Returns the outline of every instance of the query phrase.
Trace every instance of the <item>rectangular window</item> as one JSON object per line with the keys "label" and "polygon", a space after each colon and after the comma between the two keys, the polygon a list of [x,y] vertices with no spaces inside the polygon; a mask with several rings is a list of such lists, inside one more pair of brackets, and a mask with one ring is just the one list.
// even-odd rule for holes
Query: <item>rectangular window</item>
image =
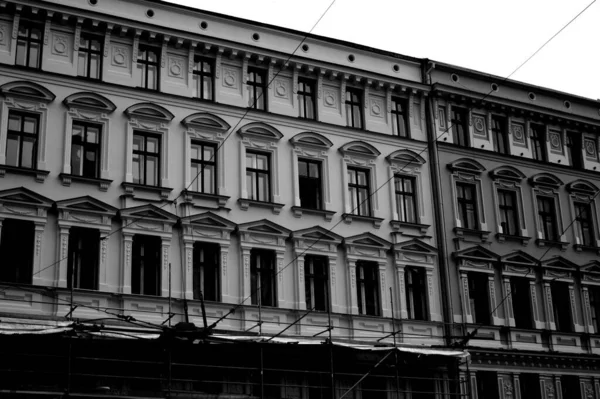
{"label": "rectangular window", "polygon": [[405,271],[406,299],[408,318],[415,320],[428,320],[428,315],[426,295],[427,291],[426,272],[423,268],[407,267]]}
{"label": "rectangular window", "polygon": [[35,114],[24,113],[13,111],[9,111],[9,115],[6,148],[6,164],[12,166],[35,169],[37,165],[38,135],[39,133],[39,116]]}
{"label": "rectangular window", "polygon": [[555,202],[553,197],[537,196],[538,214],[538,228],[542,233],[544,240],[555,241],[559,241],[558,228],[555,209]]}
{"label": "rectangular window", "polygon": [[312,120],[316,119],[315,104],[315,82],[312,80],[304,78],[298,78],[298,90],[297,95],[299,107],[300,115],[301,118],[312,119]]}
{"label": "rectangular window", "polygon": [[359,89],[347,87],[346,91],[345,108],[346,112],[347,126],[361,129],[363,128],[362,113],[362,91]]}
{"label": "rectangular window", "polygon": [[469,299],[469,305],[473,319],[473,323],[487,325],[491,324],[489,300],[488,292],[489,282],[487,274],[482,273],[470,272],[468,275]]}
{"label": "rectangular window", "polygon": [[462,183],[456,183],[457,193],[458,214],[461,225],[463,228],[479,230],[477,203],[476,186],[472,184]]}
{"label": "rectangular window", "polygon": [[532,151],[532,155],[533,159],[546,162],[547,161],[546,146],[546,141],[545,126],[534,124],[530,124],[531,133]]}
{"label": "rectangular window", "polygon": [[412,177],[397,175],[394,177],[395,191],[395,196],[398,215],[400,221],[408,223],[417,223],[417,215],[415,191],[415,185],[416,179]]}
{"label": "rectangular window", "polygon": [[270,158],[269,154],[246,151],[246,185],[248,193],[248,199],[258,201],[267,202],[271,202],[270,187]]}
{"label": "rectangular window", "polygon": [[29,221],[10,219],[4,219],[2,223],[0,241],[0,281],[4,282],[13,283],[31,284],[32,280],[33,258],[34,257],[35,227],[33,222]]}
{"label": "rectangular window", "polygon": [[131,286],[131,290],[133,294],[150,295],[158,296],[161,292],[160,287],[160,259],[161,241],[160,237],[141,235],[134,235],[133,240],[133,246]]}
{"label": "rectangular window", "polygon": [[140,85],[139,87],[152,90],[159,90],[159,81],[160,59],[160,49],[144,45],[139,45],[137,67],[140,72]]}
{"label": "rectangular window", "polygon": [[161,153],[160,155],[161,140],[160,136],[141,132],[135,132],[133,136],[133,155],[132,159],[133,167],[133,183],[152,186],[159,186],[160,164]]}
{"label": "rectangular window", "polygon": [[466,110],[458,108],[452,107],[451,114],[451,126],[453,139],[453,143],[461,146],[468,147],[470,146],[469,134],[469,130],[467,122],[468,118]]}
{"label": "rectangular window", "polygon": [[216,194],[216,183],[217,147],[215,144],[211,144],[204,142],[192,141],[191,146],[191,167],[192,189],[195,191],[207,194]]}
{"label": "rectangular window", "polygon": [[541,399],[542,397],[540,389],[540,382],[538,374],[526,373],[520,373],[519,377],[521,396],[522,399]]}
{"label": "rectangular window", "polygon": [[498,153],[505,154],[510,154],[510,150],[508,136],[506,119],[498,116],[492,116],[492,135],[494,143],[494,147]]}
{"label": "rectangular window", "polygon": [[42,24],[38,24],[26,21],[21,21],[19,24],[19,28],[17,38],[16,65],[39,69],[41,65],[42,44],[44,28]]}
{"label": "rectangular window", "polygon": [[515,236],[520,236],[519,221],[518,215],[517,198],[516,192],[511,190],[501,190],[499,189],[497,193],[498,195],[500,222],[503,234]]}
{"label": "rectangular window", "polygon": [[329,307],[328,304],[328,285],[327,287],[328,275],[327,270],[328,266],[328,262],[327,258],[322,256],[306,255],[304,264],[305,284],[306,308],[311,310],[313,307],[318,311],[327,311]]}
{"label": "rectangular window", "polygon": [[71,174],[91,178],[100,178],[100,154],[101,132],[101,126],[77,121],[79,122],[73,122],[72,129],[71,154]]}
{"label": "rectangular window", "polygon": [[476,370],[477,390],[477,398],[494,399],[499,399],[498,386],[498,382],[497,373],[492,371],[488,371]]}
{"label": "rectangular window", "polygon": [[[563,399],[570,398],[581,398],[582,396],[581,394],[580,381],[579,377],[575,375],[561,375],[560,377],[562,396]],[[585,396],[588,398],[593,397],[593,394]]]}
{"label": "rectangular window", "polygon": [[213,61],[202,57],[195,56],[193,71],[194,91],[193,96],[204,100],[213,101],[213,81],[214,83]]}
{"label": "rectangular window", "polygon": [[578,169],[584,169],[583,163],[582,148],[583,148],[582,137],[580,133],[574,132],[567,132],[566,137],[566,150],[569,163],[573,168]]}
{"label": "rectangular window", "polygon": [[99,256],[100,232],[96,229],[71,227],[69,231],[68,253],[67,286],[70,290],[70,288],[94,290],[98,290]]}
{"label": "rectangular window", "polygon": [[354,214],[362,216],[372,216],[371,212],[370,181],[369,170],[351,167],[348,167],[348,187],[351,211]]}
{"label": "rectangular window", "polygon": [[395,135],[402,137],[409,137],[408,123],[407,102],[406,100],[394,97],[392,99],[392,110],[391,110],[393,130]]}
{"label": "rectangular window", "polygon": [[357,286],[357,297],[359,314],[363,315],[380,316],[380,300],[378,286],[378,266],[376,262],[358,261],[356,264]]}
{"label": "rectangular window", "polygon": [[254,305],[269,306],[276,306],[275,279],[275,252],[268,250],[251,249],[251,302]]}
{"label": "rectangular window", "polygon": [[516,328],[530,329],[533,328],[533,318],[531,306],[530,293],[531,286],[528,278],[514,277],[510,277],[510,283],[511,297]]}
{"label": "rectangular window", "polygon": [[257,68],[249,67],[248,70],[248,79],[247,84],[249,95],[250,107],[254,109],[263,110],[267,110],[266,105],[267,86],[266,77],[265,71]]}
{"label": "rectangular window", "polygon": [[219,259],[220,249],[218,244],[213,244],[201,242],[195,242],[193,248],[193,293],[194,299],[198,299],[202,298],[209,301],[218,301],[220,297],[219,264]]}
{"label": "rectangular window", "polygon": [[300,203],[302,208],[315,209],[319,210],[322,209],[322,185],[321,162],[319,161],[304,159],[298,159]]}
{"label": "rectangular window", "polygon": [[573,332],[573,328],[571,320],[570,302],[569,284],[564,282],[552,281],[551,286],[552,302],[554,313],[554,317],[557,330],[563,332]]}
{"label": "rectangular window", "polygon": [[590,305],[592,320],[592,325],[594,326],[594,330],[596,334],[600,334],[600,286],[588,286],[588,291],[589,295]]}
{"label": "rectangular window", "polygon": [[591,247],[596,247],[594,231],[592,220],[591,203],[576,202],[574,203],[575,213],[575,222],[577,231],[579,236],[581,240],[581,245]]}
{"label": "rectangular window", "polygon": [[78,76],[99,80],[101,78],[103,51],[103,37],[85,33],[81,33],[78,55]]}

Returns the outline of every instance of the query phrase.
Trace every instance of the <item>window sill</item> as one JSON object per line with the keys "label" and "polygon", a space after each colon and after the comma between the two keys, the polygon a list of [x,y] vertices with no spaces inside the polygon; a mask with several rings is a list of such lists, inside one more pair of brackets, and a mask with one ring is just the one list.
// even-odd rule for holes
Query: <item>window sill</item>
{"label": "window sill", "polygon": [[578,252],[593,252],[597,254],[598,255],[600,255],[600,247],[588,246],[583,245],[579,244],[577,244],[572,247]]}
{"label": "window sill", "polygon": [[172,188],[152,186],[144,185],[140,184],[123,182],[121,185],[125,190],[126,195],[131,196],[135,198],[135,194],[139,191],[144,192],[151,192],[159,195],[159,200],[162,201],[168,199],[170,193],[173,189]]}
{"label": "window sill", "polygon": [[345,223],[350,224],[355,220],[361,222],[367,222],[372,223],[374,228],[379,229],[383,220],[385,219],[381,218],[378,218],[374,217],[357,215],[353,214],[344,213],[343,215],[342,213],[342,219],[343,219]]}
{"label": "window sill", "polygon": [[215,194],[211,194],[188,190],[184,190],[180,193],[186,202],[191,203],[195,200],[203,200],[208,201],[215,202],[219,208],[225,207],[226,204],[230,197],[228,196],[224,196]]}
{"label": "window sill", "polygon": [[6,173],[25,175],[33,176],[36,182],[43,183],[50,172],[42,170],[27,168],[18,167],[7,165],[0,165],[0,178],[4,177]]}
{"label": "window sill", "polygon": [[409,229],[416,230],[417,230],[423,235],[427,234],[428,228],[429,230],[430,225],[415,223],[406,222],[397,220],[392,220],[389,222],[393,230]]}
{"label": "window sill", "polygon": [[567,248],[569,244],[568,242],[559,241],[555,241],[542,239],[538,239],[537,238],[536,243],[539,247],[552,247],[561,249],[561,251],[566,251]]}
{"label": "window sill", "polygon": [[455,227],[454,230],[455,234],[457,235],[459,239],[463,239],[466,237],[475,237],[479,238],[482,242],[486,242],[488,238],[491,233],[490,231],[477,230],[458,227]]}
{"label": "window sill", "polygon": [[518,236],[499,233],[498,232],[495,236],[499,242],[511,241],[512,242],[519,242],[524,246],[528,245],[528,244],[531,239],[531,237],[523,236]]}
{"label": "window sill", "polygon": [[315,215],[319,215],[323,216],[324,220],[328,222],[332,220],[333,216],[336,212],[316,209],[306,208],[295,206],[291,208],[293,212],[295,217],[300,218],[302,217],[303,213]]}
{"label": "window sill", "polygon": [[112,180],[85,177],[81,176],[61,173],[59,176],[62,181],[62,185],[69,187],[72,182],[78,182],[91,184],[99,186],[99,190],[106,192],[109,186],[112,182]]}
{"label": "window sill", "polygon": [[241,198],[238,201],[239,205],[242,210],[247,211],[250,206],[268,208],[272,210],[273,214],[278,215],[281,211],[284,206],[284,204],[270,202],[258,201]]}

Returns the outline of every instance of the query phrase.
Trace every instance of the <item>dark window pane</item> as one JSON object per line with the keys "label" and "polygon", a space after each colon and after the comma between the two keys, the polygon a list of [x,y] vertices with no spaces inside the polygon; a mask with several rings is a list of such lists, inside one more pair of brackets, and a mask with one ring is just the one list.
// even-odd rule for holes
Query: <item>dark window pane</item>
{"label": "dark window pane", "polygon": [[161,279],[160,270],[161,272],[160,261],[161,240],[160,237],[141,235],[134,235],[133,240],[133,246],[131,288],[133,294],[150,295],[161,295],[160,285]]}
{"label": "dark window pane", "polygon": [[12,283],[31,284],[32,280],[33,261],[34,253],[34,241],[35,227],[33,222],[13,219],[3,219],[0,238],[0,281]]}

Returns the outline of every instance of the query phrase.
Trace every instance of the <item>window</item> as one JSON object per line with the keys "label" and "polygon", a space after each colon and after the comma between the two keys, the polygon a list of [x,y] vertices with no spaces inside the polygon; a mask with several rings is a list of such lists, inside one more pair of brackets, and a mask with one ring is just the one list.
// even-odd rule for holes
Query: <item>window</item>
{"label": "window", "polygon": [[462,146],[466,147],[470,146],[468,125],[467,124],[467,119],[468,119],[466,110],[458,108],[452,107],[451,118],[451,122],[450,120],[452,131],[453,143]]}
{"label": "window", "polygon": [[569,163],[573,168],[580,169],[584,169],[583,163],[582,150],[583,146],[581,134],[574,132],[567,132],[566,137],[566,150]]}
{"label": "window", "polygon": [[591,314],[593,327],[596,334],[600,333],[600,286],[589,286],[588,288]]}
{"label": "window", "polygon": [[39,69],[41,66],[41,60],[43,33],[44,29],[42,25],[24,21],[20,21],[17,39],[16,61],[16,65]]}
{"label": "window", "polygon": [[100,154],[101,132],[101,126],[82,122],[73,122],[72,129],[71,158],[71,174],[91,178],[100,178]]}
{"label": "window", "polygon": [[270,158],[269,154],[250,152],[252,151],[246,151],[246,182],[248,193],[248,199],[257,201],[268,202],[271,200],[270,191]]}
{"label": "window", "polygon": [[530,294],[530,281],[526,278],[514,276],[510,278],[510,293],[513,306],[514,319],[516,328],[521,328],[528,329],[533,328],[532,322],[533,318],[531,307]]}
{"label": "window", "polygon": [[555,281],[551,281],[551,288],[552,302],[554,313],[554,317],[557,331],[565,332],[573,332],[571,320],[570,303],[571,303],[568,283]]}
{"label": "window", "polygon": [[261,69],[249,67],[248,70],[248,79],[247,83],[249,95],[249,106],[254,109],[262,110],[266,110],[266,99],[267,87],[266,80],[265,71]]}
{"label": "window", "polygon": [[139,44],[139,56],[137,62],[137,67],[140,72],[140,85],[139,87],[152,90],[159,90],[159,66],[160,62],[159,58],[159,49]]}
{"label": "window", "polygon": [[555,205],[554,198],[543,196],[537,196],[539,230],[542,234],[544,240],[553,241],[559,241],[558,228],[555,210]]}
{"label": "window", "polygon": [[581,240],[581,245],[590,247],[594,247],[596,246],[593,227],[592,222],[593,218],[592,217],[591,207],[590,203],[576,202],[574,203],[575,215],[575,223],[578,234]]}
{"label": "window", "polygon": [[370,191],[370,181],[369,170],[351,167],[348,167],[348,188],[349,192],[351,212],[356,215],[372,217]]}
{"label": "window", "polygon": [[192,189],[195,191],[207,194],[216,194],[216,170],[217,160],[216,158],[217,148],[216,144],[211,144],[203,142],[191,141],[191,167]]}
{"label": "window", "polygon": [[486,325],[491,324],[488,291],[489,282],[487,274],[472,272],[468,274],[469,300],[469,305],[474,324],[475,323]]}
{"label": "window", "polygon": [[304,159],[298,159],[299,186],[301,207],[309,209],[322,209],[322,185],[321,162],[319,161]]}
{"label": "window", "polygon": [[[580,383],[579,377],[575,375],[561,375],[560,378],[561,384],[562,398],[566,399],[567,398],[582,398],[581,392]],[[590,398],[590,395],[586,395],[586,397]]]}
{"label": "window", "polygon": [[160,166],[160,154],[161,140],[160,136],[147,133],[135,132],[133,136],[133,156],[132,160],[133,166],[133,183],[154,186],[159,186]]}
{"label": "window", "polygon": [[36,169],[37,165],[38,138],[39,128],[39,116],[35,114],[17,112],[10,110],[9,115],[6,150],[6,164],[12,166],[27,168]]}
{"label": "window", "polygon": [[99,230],[93,229],[75,227],[71,227],[69,232],[68,255],[67,284],[68,288],[98,290],[98,266],[99,256],[100,234]]}
{"label": "window", "polygon": [[103,43],[102,37],[85,33],[82,33],[81,35],[78,53],[79,57],[78,62],[78,76],[94,79],[101,79],[103,51],[102,49]]}
{"label": "window", "polygon": [[408,223],[417,223],[417,214],[415,192],[415,178],[411,177],[396,175],[394,179],[395,188],[396,204],[400,221]]}
{"label": "window", "polygon": [[502,229],[501,233],[507,235],[518,236],[520,235],[516,192],[511,190],[503,190],[499,189],[497,193],[498,195],[500,223]]}
{"label": "window", "polygon": [[376,262],[358,261],[356,265],[357,283],[357,297],[359,314],[363,315],[380,316],[380,302],[378,286],[378,266]]}
{"label": "window", "polygon": [[160,237],[135,234],[133,238],[132,272],[131,283],[131,290],[133,294],[150,295],[160,295],[160,259],[161,241]]}
{"label": "window", "polygon": [[315,106],[315,86],[314,81],[304,78],[298,78],[298,92],[297,92],[300,115],[298,115],[302,118],[311,119],[316,119]]}
{"label": "window", "polygon": [[534,399],[541,399],[540,384],[539,374],[525,373],[521,373],[519,376],[520,388],[521,394],[521,398]]}
{"label": "window", "polygon": [[476,186],[472,184],[462,183],[458,182],[456,185],[457,190],[458,216],[462,227],[468,229],[479,229],[477,206]]}
{"label": "window", "polygon": [[403,137],[409,137],[408,121],[407,108],[407,102],[404,100],[399,98],[393,97],[392,100],[392,108],[391,112],[392,116],[392,122],[394,134]]}
{"label": "window", "polygon": [[405,269],[406,298],[408,319],[417,320],[428,320],[428,314],[426,298],[427,288],[426,277],[426,273],[423,268],[409,267]]}
{"label": "window", "polygon": [[251,302],[254,305],[269,306],[276,306],[275,283],[275,252],[268,250],[251,249]]}
{"label": "window", "polygon": [[488,371],[476,370],[477,388],[477,398],[494,399],[499,399],[498,388],[498,380],[497,373],[492,371]]}
{"label": "window", "polygon": [[541,161],[547,161],[546,147],[545,142],[546,142],[545,135],[545,128],[543,125],[531,124],[530,127],[531,131],[532,151],[532,155],[533,159]]}
{"label": "window", "polygon": [[34,240],[35,228],[33,222],[13,219],[5,219],[2,221],[0,241],[0,281],[5,282],[14,283],[31,284],[32,280],[33,261],[34,251]]}
{"label": "window", "polygon": [[200,299],[202,296],[204,300],[214,301],[218,301],[220,297],[219,266],[219,257],[220,249],[218,244],[212,244],[200,242],[195,242],[193,249],[193,295],[194,299]]}
{"label": "window", "polygon": [[196,56],[194,59],[193,78],[194,82],[194,97],[206,100],[213,101],[213,80],[214,76],[213,69],[213,64],[211,60]]}
{"label": "window", "polygon": [[320,256],[306,255],[304,267],[305,283],[306,309],[312,309],[313,307],[318,311],[327,311],[329,307],[327,279],[328,274],[327,273],[328,264],[327,257]]}
{"label": "window", "polygon": [[361,129],[363,128],[362,115],[362,91],[358,89],[354,88],[347,88],[346,91],[345,107],[346,112],[347,126]]}
{"label": "window", "polygon": [[506,119],[496,116],[492,116],[492,135],[494,143],[494,147],[498,153],[505,154],[510,154]]}

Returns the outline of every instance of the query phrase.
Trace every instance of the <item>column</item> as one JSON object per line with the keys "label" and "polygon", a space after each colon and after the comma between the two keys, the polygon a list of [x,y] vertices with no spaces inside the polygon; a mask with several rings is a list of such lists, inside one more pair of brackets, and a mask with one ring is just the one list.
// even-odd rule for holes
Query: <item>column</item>
{"label": "column", "polygon": [[535,327],[537,329],[545,329],[545,323],[541,319],[539,312],[539,307],[536,290],[536,285],[535,280],[531,279],[530,282],[530,297]]}
{"label": "column", "polygon": [[391,312],[389,306],[389,290],[387,290],[386,277],[386,262],[378,262],[379,277],[379,281],[380,299],[382,313],[381,313],[383,317],[392,317]]}
{"label": "column", "polygon": [[123,294],[131,294],[131,284],[132,254],[133,234],[127,233],[123,233],[123,266],[122,285],[121,289]]}
{"label": "column", "polygon": [[[459,385],[460,393],[461,397],[467,398],[469,396],[468,377],[466,372],[464,371],[459,371]],[[473,395],[470,396],[474,397]]]}
{"label": "column", "polygon": [[590,304],[589,291],[587,285],[582,285],[581,291],[583,306],[583,312],[582,310],[584,320],[584,324],[585,332],[592,334],[596,332],[592,323],[591,308]]}
{"label": "column", "polygon": [[287,308],[286,304],[283,274],[283,264],[285,251],[279,251],[279,249],[276,253],[276,266],[277,280],[276,284],[277,300],[277,306],[280,308]]}
{"label": "column", "polygon": [[107,266],[108,243],[108,235],[110,234],[110,230],[106,231],[100,231],[100,245],[99,252],[100,250],[99,259],[99,285],[98,283],[99,290],[104,292],[109,291],[107,280],[107,272],[108,264]]}
{"label": "column", "polygon": [[43,235],[45,224],[39,222],[35,222],[34,245],[34,249],[32,283],[34,285],[50,285],[46,283],[48,279],[44,279],[41,274],[42,272],[42,258],[41,254],[42,246]]}
{"label": "column", "polygon": [[575,287],[573,281],[568,284],[570,303],[571,315],[571,319],[575,332],[583,332],[585,327],[579,323],[578,312],[575,296]]}
{"label": "column", "polygon": [[433,269],[426,268],[427,286],[427,293],[430,321],[443,321],[441,313],[439,310],[439,302],[440,304],[439,297],[434,296],[433,282],[434,274]]}
{"label": "column", "polygon": [[304,274],[304,256],[300,251],[295,251],[296,263],[297,267],[296,272],[296,279],[295,277],[296,285],[296,291],[297,309],[306,310],[306,291],[304,287],[305,284],[304,279],[305,278]]}
{"label": "column", "polygon": [[[242,261],[243,273],[240,277],[241,291],[241,300],[245,300],[250,297],[251,293],[250,267],[250,248],[242,247]],[[248,299],[250,301],[246,304],[250,304],[252,299]]]}
{"label": "column", "polygon": [[330,290],[329,293],[329,302],[331,309],[333,313],[342,313],[338,302],[337,287],[336,283],[337,279],[336,272],[337,260],[337,256],[329,256],[329,286]]}
{"label": "column", "polygon": [[300,195],[299,182],[298,159],[298,152],[302,152],[300,149],[294,148],[292,151],[292,168],[293,184],[293,188],[294,206],[300,207],[301,205]]}
{"label": "column", "polygon": [[540,375],[541,399],[558,399],[561,397],[560,388],[560,382],[556,384],[553,376],[549,375]]}
{"label": "column", "polygon": [[512,295],[508,295],[512,291],[510,283],[510,277],[504,277],[503,279],[504,295],[505,301],[504,305],[504,309],[506,317],[505,324],[511,327],[515,327],[516,323],[515,322],[513,306]]}
{"label": "column", "polygon": [[184,295],[186,299],[190,300],[194,299],[193,292],[193,246],[194,242],[191,240],[184,240],[185,267],[185,272],[183,276],[185,289]]}
{"label": "column", "polygon": [[348,313],[356,315],[358,314],[357,290],[356,281],[356,260],[348,260],[348,275],[350,282],[349,287],[350,287],[349,291],[348,300]]}
{"label": "column", "polygon": [[460,273],[461,283],[462,288],[461,292],[463,309],[463,322],[468,323],[473,323],[473,318],[471,314],[469,292],[468,277],[467,273],[462,272],[464,273]]}
{"label": "column", "polygon": [[514,393],[515,389],[513,383],[511,374],[498,373],[497,378],[498,378],[499,398],[502,399],[512,399],[515,397]]}
{"label": "column", "polygon": [[399,310],[396,311],[397,315],[394,316],[398,317],[398,314],[400,319],[408,319],[408,312],[406,298],[405,272],[404,265],[400,265],[396,264],[396,279],[398,288],[399,296],[398,300],[399,304]]}
{"label": "column", "polygon": [[551,287],[549,282],[544,282],[544,295],[545,293],[544,301],[545,307],[544,305],[546,320],[546,328],[552,330],[556,330],[556,326],[554,316],[552,298]]}
{"label": "column", "polygon": [[225,303],[231,303],[235,302],[230,298],[229,293],[228,263],[229,250],[229,246],[221,244],[220,247],[220,266],[221,278],[220,282],[221,290],[221,301]]}
{"label": "column", "polygon": [[527,399],[525,398],[521,398],[520,382],[520,378],[518,373],[515,373],[513,374],[514,386],[515,387],[514,392],[515,392],[514,399]]}
{"label": "column", "polygon": [[68,287],[68,280],[71,276],[68,276],[68,254],[69,232],[69,226],[61,226],[59,223],[59,230],[58,251],[57,251],[59,259],[58,260],[58,273],[57,286],[64,288]]}
{"label": "column", "polygon": [[169,280],[172,275],[172,270],[170,270],[169,265],[170,255],[169,257],[170,247],[170,239],[161,238],[161,270],[162,268],[161,277],[161,292],[163,297],[169,297],[169,291],[171,291],[171,297],[173,290],[173,282],[171,277],[171,284],[169,284]]}
{"label": "column", "polygon": [[491,314],[492,318],[492,325],[502,325],[501,320],[498,316],[497,302],[495,284],[495,277],[493,273],[488,276],[488,293],[490,309]]}

